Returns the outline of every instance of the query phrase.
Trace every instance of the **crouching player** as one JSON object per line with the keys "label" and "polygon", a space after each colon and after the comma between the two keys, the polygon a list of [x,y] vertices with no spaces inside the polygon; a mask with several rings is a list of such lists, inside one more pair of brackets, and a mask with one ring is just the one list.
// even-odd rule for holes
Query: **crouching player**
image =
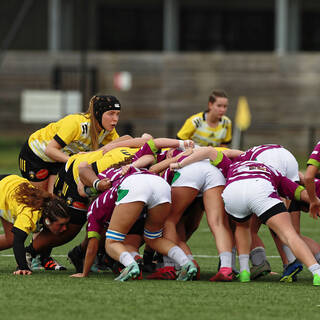
{"label": "crouching player", "polygon": [[[260,221],[265,224],[279,236],[283,243],[287,245],[298,259],[306,265],[313,275],[313,284],[320,287],[320,267],[309,248],[296,232],[292,224],[289,213],[280,198],[280,194],[291,199],[309,201],[306,190],[302,187],[283,176],[276,170],[262,163],[255,161],[248,161],[232,163],[230,159],[225,156],[221,153],[212,148],[202,148],[198,154],[194,154],[185,159],[180,162],[180,167],[188,164],[193,160],[201,158],[201,155],[210,159],[212,164],[220,168],[227,180],[225,189],[222,195],[225,205],[226,210],[236,222],[236,228],[235,235],[240,264],[240,282],[250,282],[249,256],[251,241],[250,227],[248,220],[253,213],[257,215]],[[316,218],[315,213],[312,217]]]}
{"label": "crouching player", "polygon": [[38,231],[41,227],[45,232],[60,235],[67,229],[67,224],[70,218],[66,205],[63,200],[43,190],[34,187],[27,179],[14,175],[0,176],[0,214],[1,220],[4,230],[4,234],[0,236],[0,250],[7,249],[13,247],[14,255],[18,266],[14,274],[18,275],[28,275],[32,273],[26,259],[26,252],[24,243],[29,233]]}
{"label": "crouching player", "polygon": [[[140,273],[139,265],[128,251],[123,243],[129,231],[138,219],[145,205],[148,211],[144,227],[144,239],[147,245],[158,252],[171,258],[182,267],[177,280],[186,281],[191,279],[196,274],[197,270],[194,264],[190,261],[181,248],[177,246],[170,240],[163,238],[162,231],[166,218],[170,212],[171,196],[171,190],[169,185],[163,178],[151,173],[145,169],[139,169],[133,166],[128,166],[124,168],[111,168],[99,174],[99,179],[105,183],[109,181],[109,189],[100,195],[90,207],[88,215],[88,235],[94,237],[94,233],[89,235],[91,228],[90,218],[98,209],[104,211],[104,221],[110,219],[109,227],[106,236],[106,251],[112,258],[118,261],[125,266],[121,273],[115,280],[122,281],[138,277]],[[74,274],[73,277],[83,277],[87,276],[94,259],[92,252],[97,251],[97,240],[89,241],[89,243],[86,255],[83,273]],[[93,184],[102,183],[98,181]],[[139,159],[143,162],[143,157]]]}

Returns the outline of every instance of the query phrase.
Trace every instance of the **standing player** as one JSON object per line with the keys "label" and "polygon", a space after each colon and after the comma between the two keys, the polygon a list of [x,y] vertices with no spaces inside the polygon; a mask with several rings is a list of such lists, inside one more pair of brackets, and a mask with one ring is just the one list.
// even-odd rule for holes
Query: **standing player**
{"label": "standing player", "polygon": [[224,91],[214,90],[209,97],[208,108],[206,111],[198,113],[188,118],[177,134],[178,139],[186,140],[187,139],[193,140],[198,146],[227,146],[231,143],[232,137],[232,124],[230,119],[225,115],[228,107],[228,97]]}

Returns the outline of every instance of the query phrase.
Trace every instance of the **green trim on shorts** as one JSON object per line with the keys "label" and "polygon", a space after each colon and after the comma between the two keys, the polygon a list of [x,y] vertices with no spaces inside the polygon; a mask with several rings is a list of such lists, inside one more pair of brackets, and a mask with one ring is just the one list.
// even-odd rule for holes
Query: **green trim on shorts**
{"label": "green trim on shorts", "polygon": [[121,201],[129,192],[129,190],[127,189],[120,189],[120,186],[117,191],[118,196],[117,201]]}
{"label": "green trim on shorts", "polygon": [[306,189],[302,186],[298,186],[295,191],[294,196],[295,199],[299,201],[301,200],[301,192]]}
{"label": "green trim on shorts", "polygon": [[320,166],[320,162],[319,162],[316,160],[311,158],[311,160],[310,158],[307,162],[307,165],[313,165],[317,167],[318,169]]}
{"label": "green trim on shorts", "polygon": [[220,164],[223,158],[224,154],[223,155],[222,151],[218,151],[217,154],[217,156],[215,160],[210,160],[210,163],[214,166],[216,166]]}
{"label": "green trim on shorts", "polygon": [[171,184],[172,184],[179,178],[181,174],[180,173],[176,171],[172,180]]}
{"label": "green trim on shorts", "polygon": [[97,238],[99,241],[101,238],[101,236],[98,232],[94,231],[89,231],[87,234],[88,239],[93,238]]}

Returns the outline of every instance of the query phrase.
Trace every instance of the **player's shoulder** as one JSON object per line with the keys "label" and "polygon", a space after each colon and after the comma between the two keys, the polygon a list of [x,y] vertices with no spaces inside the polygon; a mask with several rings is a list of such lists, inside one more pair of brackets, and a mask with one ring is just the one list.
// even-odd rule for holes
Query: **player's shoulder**
{"label": "player's shoulder", "polygon": [[193,115],[188,119],[197,127],[199,127],[205,120],[205,112],[199,112],[199,113]]}
{"label": "player's shoulder", "polygon": [[80,124],[84,122],[90,122],[90,118],[86,116],[87,115],[82,113],[79,113],[75,114],[71,114],[67,115],[58,121],[68,122],[69,123],[76,124]]}
{"label": "player's shoulder", "polygon": [[232,123],[231,119],[224,115],[224,116],[221,117],[220,124],[222,124],[223,127],[230,127]]}
{"label": "player's shoulder", "polygon": [[231,121],[232,122],[230,118],[224,115],[225,116],[222,116],[221,120],[227,123],[230,123],[231,125]]}
{"label": "player's shoulder", "polygon": [[192,116],[189,117],[189,119],[193,120],[197,119],[201,119],[204,120],[204,113],[206,113],[202,111],[202,112],[197,113],[192,115]]}

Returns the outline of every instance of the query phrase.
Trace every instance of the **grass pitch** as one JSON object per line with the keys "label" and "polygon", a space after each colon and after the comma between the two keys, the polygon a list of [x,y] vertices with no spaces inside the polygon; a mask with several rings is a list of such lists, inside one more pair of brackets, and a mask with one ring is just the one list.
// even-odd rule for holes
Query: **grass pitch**
{"label": "grass pitch", "polygon": [[[175,319],[190,320],[269,319],[320,319],[320,288],[312,287],[312,274],[305,268],[299,276],[298,282],[289,284],[278,282],[282,269],[282,264],[267,228],[262,226],[260,234],[266,246],[272,270],[280,275],[270,275],[252,282],[242,284],[236,281],[229,283],[212,283],[207,280],[217,271],[218,260],[214,240],[204,219],[189,244],[201,268],[201,280],[194,282],[161,281],[153,280],[130,281],[123,283],[115,282],[111,271],[98,274],[91,274],[87,279],[76,279],[68,277],[75,271],[66,258],[67,252],[84,238],[84,231],[70,243],[54,249],[53,254],[58,261],[67,267],[68,271],[35,271],[32,276],[13,276],[12,273],[16,266],[12,250],[0,251],[0,299],[1,303],[0,318],[8,320],[95,319],[109,319],[170,320]],[[23,140],[10,141],[0,137],[0,174],[9,173],[19,174],[17,159]],[[319,221],[312,220],[305,213],[302,217],[302,233],[320,242]],[[0,223],[0,233],[4,232]]]}
{"label": "grass pitch", "polygon": [[[312,286],[312,274],[305,268],[299,276],[298,282],[289,284],[279,282],[282,264],[268,231],[266,227],[262,227],[261,235],[266,245],[268,255],[273,271],[280,275],[270,275],[249,283],[240,283],[236,281],[229,283],[214,283],[207,281],[217,270],[218,259],[213,238],[204,218],[199,228],[189,243],[201,268],[201,281],[185,282],[153,280],[129,281],[124,283],[114,282],[114,275],[109,271],[97,274],[92,274],[86,279],[77,279],[68,277],[75,271],[66,258],[67,251],[80,241],[84,235],[84,231],[74,240],[70,243],[54,249],[53,254],[60,263],[68,267],[68,271],[38,271],[29,276],[13,276],[12,271],[16,268],[12,250],[0,251],[1,315],[1,319],[83,319],[104,318],[154,320],[181,319],[187,320],[202,319],[318,319],[320,309],[319,288]],[[319,227],[319,221],[314,221],[304,214],[302,218],[302,232],[320,242]]]}

